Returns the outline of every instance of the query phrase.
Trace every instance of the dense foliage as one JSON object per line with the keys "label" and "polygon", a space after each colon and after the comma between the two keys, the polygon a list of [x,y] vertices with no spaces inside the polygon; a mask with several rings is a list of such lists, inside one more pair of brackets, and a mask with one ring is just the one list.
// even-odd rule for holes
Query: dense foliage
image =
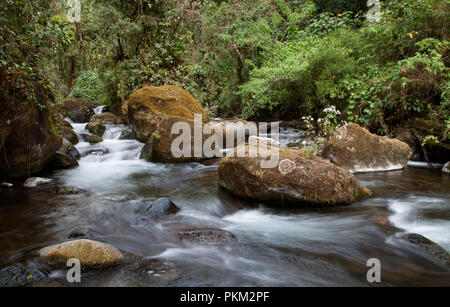
{"label": "dense foliage", "polygon": [[390,134],[394,127],[401,125],[428,126],[428,132],[441,141],[448,140],[450,121],[449,98],[449,59],[448,24],[450,8],[447,1],[433,0],[391,0],[382,2],[382,22],[369,24],[364,17],[367,1],[319,0],[136,0],[125,1],[82,0],[82,24],[69,23],[66,16],[68,8],[65,1],[51,1],[3,0],[0,5],[0,61],[2,74],[17,87],[27,80],[48,80],[57,97],[87,97],[103,104],[118,105],[137,89],[147,85],[176,84],[190,91],[212,115],[241,117],[255,119],[299,119],[304,116],[320,117],[325,108],[335,105],[340,112],[340,120],[362,124],[381,134]]}

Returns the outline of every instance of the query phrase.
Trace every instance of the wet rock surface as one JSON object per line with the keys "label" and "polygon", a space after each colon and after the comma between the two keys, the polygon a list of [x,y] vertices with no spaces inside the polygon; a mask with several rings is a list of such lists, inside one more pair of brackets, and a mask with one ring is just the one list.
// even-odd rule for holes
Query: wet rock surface
{"label": "wet rock surface", "polygon": [[48,184],[52,182],[53,182],[53,180],[48,178],[34,177],[30,177],[32,178],[29,178],[25,181],[24,186],[26,188],[35,188],[39,186]]}
{"label": "wet rock surface", "polygon": [[20,264],[15,264],[10,266],[0,269],[0,287],[22,287],[29,286],[35,284],[47,284],[51,282],[47,272],[40,270],[33,265],[27,266]]}
{"label": "wet rock surface", "polygon": [[177,205],[170,200],[166,198],[161,198],[154,201],[149,204],[145,204],[136,209],[135,212],[140,215],[140,220],[145,220],[149,218],[154,219],[173,214],[176,214],[180,210]]}
{"label": "wet rock surface", "polygon": [[54,169],[67,169],[72,168],[80,166],[79,165],[76,159],[72,156],[58,151],[54,156],[49,166]]}
{"label": "wet rock surface", "polygon": [[86,125],[85,129],[87,130],[91,133],[99,137],[102,137],[104,134],[106,130],[106,126],[103,124],[99,122],[90,122]]}
{"label": "wet rock surface", "polygon": [[97,105],[92,101],[85,98],[72,98],[64,101],[61,107],[60,106],[60,111],[65,117],[69,117],[73,122],[78,123],[84,123],[89,122],[90,118],[95,114],[94,109]]}
{"label": "wet rock surface", "polygon": [[79,139],[77,134],[76,134],[72,128],[63,127],[63,138],[68,140],[68,141],[74,145],[78,144],[79,143]]}
{"label": "wet rock surface", "polygon": [[404,168],[412,155],[412,150],[407,144],[395,139],[379,136],[372,134],[366,129],[355,124],[349,124],[338,129],[328,140],[325,144],[320,154],[322,158],[329,160],[338,166],[343,168],[351,172],[361,172],[375,170],[385,170],[400,169]]}
{"label": "wet rock surface", "polygon": [[419,234],[412,233],[410,234],[406,234],[405,237],[411,243],[421,247],[425,253],[426,253],[435,261],[443,265],[450,267],[450,254],[440,246],[436,243],[423,236]]}
{"label": "wet rock surface", "polygon": [[43,260],[53,267],[65,267],[68,260],[72,258],[77,258],[80,262],[83,268],[102,268],[116,265],[124,261],[124,256],[119,250],[111,245],[90,240],[84,239],[76,240],[53,245],[42,249],[38,253],[42,260]]}
{"label": "wet rock surface", "polygon": [[215,245],[219,244],[219,245],[238,242],[236,236],[228,231],[217,229],[190,229],[186,230],[177,231],[176,234],[177,238],[182,241],[187,242],[203,244],[210,244]]}
{"label": "wet rock surface", "polygon": [[[272,147],[273,153],[278,152],[279,159],[276,167],[263,168],[261,162],[266,160],[259,155],[252,157],[251,151],[259,148],[244,144],[237,147],[222,160],[219,166],[219,185],[226,190],[237,196],[251,199],[302,204],[329,205],[350,204],[361,198],[367,197],[372,195],[371,191],[364,186],[354,175],[328,161],[315,156],[309,156],[299,149],[283,147]],[[245,157],[237,157],[239,151],[245,153]]]}
{"label": "wet rock surface", "polygon": [[91,122],[96,122],[104,125],[109,124],[121,124],[123,123],[121,119],[117,116],[112,113],[108,112],[104,112],[104,113],[93,115],[90,119]]}

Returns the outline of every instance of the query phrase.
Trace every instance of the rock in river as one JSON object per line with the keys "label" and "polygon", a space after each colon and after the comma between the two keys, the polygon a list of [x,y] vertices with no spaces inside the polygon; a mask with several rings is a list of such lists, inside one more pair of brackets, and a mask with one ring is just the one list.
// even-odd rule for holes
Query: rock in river
{"label": "rock in river", "polygon": [[54,169],[66,169],[73,168],[79,166],[79,165],[76,159],[74,159],[71,155],[63,153],[59,151],[58,150],[50,163],[50,167]]}
{"label": "rock in river", "polygon": [[91,143],[89,144],[94,144],[98,143],[103,142],[103,139],[101,137],[91,134],[81,134],[81,138],[82,137],[84,141]]}
{"label": "rock in river", "polygon": [[76,160],[79,160],[81,157],[80,153],[72,143],[65,139],[63,139],[61,147],[58,149],[58,153],[59,152],[66,154],[70,156]]}
{"label": "rock in river", "polygon": [[47,275],[47,274],[34,267],[27,267],[23,265],[19,264],[15,264],[10,266],[0,269],[0,287],[23,287],[35,284],[46,284],[51,281]]}
{"label": "rock in river", "polygon": [[447,162],[443,167],[442,172],[445,173],[450,174],[450,162]]}
{"label": "rock in river", "polygon": [[[174,163],[197,162],[205,159],[205,157],[202,150],[198,155],[195,154],[194,128],[194,121],[176,117],[169,117],[161,120],[153,134],[147,142],[142,151],[141,157],[151,162]],[[187,125],[190,131],[190,135],[187,136],[187,144],[183,143],[177,147],[184,151],[186,144],[188,149],[185,153],[181,153],[176,155],[172,152],[172,146],[175,140],[180,138],[181,134],[172,134],[173,125],[181,122]],[[200,137],[204,145],[206,141],[213,134],[202,133]],[[200,145],[200,151],[202,148]]]}
{"label": "rock in river", "polygon": [[50,246],[39,250],[39,254],[42,259],[54,267],[66,267],[67,260],[74,258],[79,259],[83,268],[101,268],[115,265],[124,261],[124,257],[118,249],[108,244],[102,243],[95,241],[83,239],[79,240],[76,240]]}
{"label": "rock in river", "polygon": [[194,120],[194,114],[201,114],[203,123],[209,122],[209,118],[198,101],[187,91],[176,86],[163,86],[159,87],[149,86],[138,90],[130,96],[127,106],[128,106],[127,113],[129,122],[138,140],[145,143],[153,134],[161,120],[167,117],[176,117],[188,120]]}
{"label": "rock in river", "polygon": [[53,181],[52,179],[37,177],[33,177],[29,178],[25,181],[24,186],[26,188],[34,188],[39,186],[42,185],[51,183]]}
{"label": "rock in river", "polygon": [[68,141],[74,145],[78,144],[79,143],[79,139],[77,134],[75,133],[73,129],[66,127],[64,127],[63,130],[63,138],[67,139]]}
{"label": "rock in river", "polygon": [[56,113],[50,98],[47,95],[44,89],[38,86],[34,91],[37,97],[39,104],[45,107],[39,107],[37,103],[29,102],[33,99],[27,99],[27,94],[18,95],[14,98],[0,93],[1,108],[0,115],[0,178],[15,178],[26,177],[40,172],[45,168],[61,144],[61,139],[56,135],[55,130],[59,124],[57,120],[50,120],[52,113]]}
{"label": "rock in river", "polygon": [[[242,144],[229,153],[221,162],[219,166],[219,185],[233,194],[240,197],[265,201],[305,203],[320,205],[350,204],[363,197],[371,196],[371,191],[364,186],[354,175],[324,159],[314,156],[309,156],[299,149],[283,147],[270,148],[279,151],[278,167],[262,168],[261,161],[265,159],[259,155],[251,155],[252,145]],[[245,153],[245,157],[236,157],[239,151]]]}
{"label": "rock in river", "polygon": [[238,241],[235,235],[228,231],[217,229],[194,229],[188,230],[178,231],[176,234],[177,238],[182,241],[186,241],[191,242],[205,244],[225,244]]}
{"label": "rock in river", "polygon": [[97,114],[92,116],[90,119],[91,122],[97,122],[104,125],[107,124],[122,124],[123,122],[120,118],[112,113],[108,112],[104,112],[106,113]]}
{"label": "rock in river", "polygon": [[138,208],[137,213],[144,215],[146,216],[144,217],[157,218],[168,215],[172,214],[176,214],[180,209],[170,200],[166,198],[161,198],[154,201],[149,205],[147,205],[143,208]]}
{"label": "rock in river", "polygon": [[87,130],[93,134],[99,137],[102,137],[104,134],[106,130],[106,126],[99,122],[96,122],[92,121],[88,123],[85,128]]}
{"label": "rock in river", "polygon": [[434,242],[419,234],[409,233],[411,234],[406,234],[405,238],[410,242],[421,247],[426,254],[427,254],[437,262],[450,267],[450,254],[440,246]]}
{"label": "rock in river", "polygon": [[328,159],[337,165],[351,172],[378,171],[386,170],[401,169],[405,167],[412,155],[412,150],[406,143],[385,136],[383,137],[372,134],[366,129],[354,124],[348,124],[338,129],[329,139],[325,144],[321,152],[321,157]]}

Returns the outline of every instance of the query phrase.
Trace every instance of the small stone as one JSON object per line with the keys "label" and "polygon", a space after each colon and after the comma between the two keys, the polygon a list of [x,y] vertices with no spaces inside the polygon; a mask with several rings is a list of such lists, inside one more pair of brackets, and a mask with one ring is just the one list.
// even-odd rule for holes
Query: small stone
{"label": "small stone", "polygon": [[41,258],[53,267],[65,267],[68,260],[72,258],[76,258],[80,261],[83,268],[102,268],[116,265],[124,261],[124,256],[118,249],[111,245],[95,241],[84,239],[76,240],[53,245],[42,249],[38,252]]}
{"label": "small stone", "polygon": [[6,188],[13,188],[13,184],[6,182],[1,182],[0,186]]}
{"label": "small stone", "polygon": [[37,177],[33,177],[29,178],[25,181],[24,186],[26,188],[34,188],[38,186],[48,184],[52,182],[53,181],[52,179]]}

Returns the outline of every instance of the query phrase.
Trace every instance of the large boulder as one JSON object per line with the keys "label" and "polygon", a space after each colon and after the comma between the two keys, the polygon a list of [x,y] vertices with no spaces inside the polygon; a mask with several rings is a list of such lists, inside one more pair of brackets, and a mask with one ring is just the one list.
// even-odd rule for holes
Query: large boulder
{"label": "large boulder", "polygon": [[64,101],[60,107],[60,111],[63,116],[68,117],[75,123],[82,123],[89,122],[90,118],[95,114],[94,110],[96,106],[94,102],[88,99],[84,98],[72,98]]}
{"label": "large boulder", "polygon": [[335,164],[351,172],[378,171],[400,169],[404,168],[412,155],[412,150],[407,144],[396,139],[392,139],[386,136],[382,137],[371,133],[366,129],[355,124],[348,124],[338,129],[327,141],[321,151],[321,157],[330,160]]}
{"label": "large boulder", "polygon": [[42,249],[38,252],[42,260],[43,260],[53,267],[58,267],[65,268],[69,259],[75,258],[79,260],[83,268],[102,268],[118,264],[124,261],[124,256],[118,249],[108,244],[98,242],[90,240],[83,239],[79,240],[70,241],[50,246]]}
{"label": "large boulder", "polygon": [[[237,147],[222,160],[219,166],[219,185],[233,194],[240,197],[264,201],[287,202],[320,205],[327,205],[350,204],[361,198],[371,195],[371,191],[364,186],[354,175],[330,162],[319,157],[307,155],[299,149],[284,147],[270,147],[270,151],[279,150],[278,166],[271,168],[262,168],[261,161],[268,160],[260,155],[248,154],[257,149],[257,145],[242,144]],[[245,153],[244,157],[237,156],[239,152]]]}
{"label": "large boulder", "polygon": [[104,113],[98,114],[92,116],[90,119],[91,122],[97,122],[104,125],[107,124],[122,124],[123,122],[120,118],[112,113],[108,112]]}
{"label": "large boulder", "polygon": [[86,131],[87,130],[91,133],[99,137],[102,137],[104,134],[106,130],[106,126],[104,124],[97,122],[89,122],[85,127]]}
{"label": "large boulder", "polygon": [[158,87],[150,86],[141,89],[132,94],[129,99],[127,106],[127,110],[128,120],[138,140],[145,143],[153,134],[161,120],[167,117],[176,117],[188,120],[194,120],[194,114],[200,114],[204,123],[209,122],[209,118],[198,101],[188,92],[176,86],[164,86]]}
{"label": "large boulder", "polygon": [[[161,120],[158,125],[142,150],[141,157],[151,162],[174,163],[181,163],[201,161],[208,157],[202,155],[196,155],[194,150],[195,146],[194,134],[195,122],[191,120],[187,120],[179,117],[169,117]],[[190,131],[190,135],[187,142],[191,148],[189,153],[180,157],[174,156],[172,149],[172,145],[176,139],[180,137],[181,134],[171,134],[173,125],[180,122],[185,123],[189,126]],[[202,133],[202,144],[213,134],[208,134]],[[186,144],[182,144],[178,148],[183,149]],[[203,130],[205,126],[201,123],[197,123],[200,124]]]}
{"label": "large boulder", "polygon": [[53,108],[44,91],[38,87],[36,93],[40,104],[46,107],[41,109],[37,104],[30,102],[26,98],[16,97],[15,100],[10,97],[3,97],[0,92],[0,102],[1,106],[0,119],[0,178],[21,177],[25,177],[42,171],[53,157],[55,153],[60,146],[62,140],[55,133],[59,120],[50,120],[51,117],[58,118],[57,112]]}

